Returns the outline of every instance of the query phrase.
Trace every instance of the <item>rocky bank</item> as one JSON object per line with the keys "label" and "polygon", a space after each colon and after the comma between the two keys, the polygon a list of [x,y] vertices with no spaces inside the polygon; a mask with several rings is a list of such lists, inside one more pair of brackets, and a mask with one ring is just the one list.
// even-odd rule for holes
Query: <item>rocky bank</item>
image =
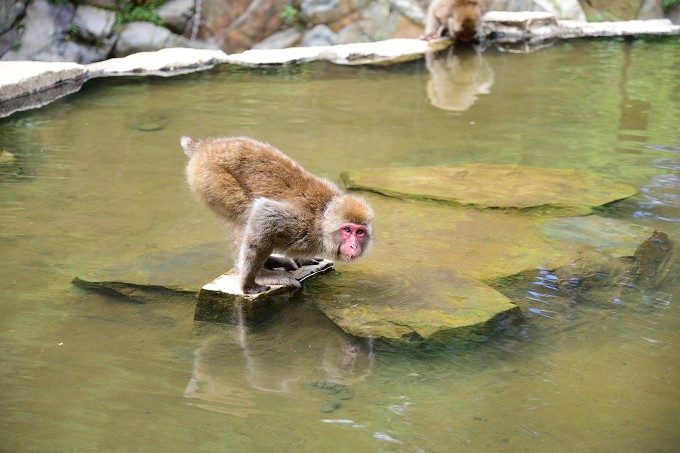
{"label": "rocky bank", "polygon": [[[323,46],[404,38],[417,38],[423,33],[428,0],[140,0],[136,1],[86,0],[76,2],[43,0],[0,0],[0,59],[73,62],[83,64],[171,47],[205,48],[237,53],[249,49],[275,49],[303,46]],[[601,21],[667,19],[680,24],[680,4],[664,9],[662,0],[558,0],[493,0],[490,11],[517,11],[549,13],[558,20],[572,20],[594,24]]]}

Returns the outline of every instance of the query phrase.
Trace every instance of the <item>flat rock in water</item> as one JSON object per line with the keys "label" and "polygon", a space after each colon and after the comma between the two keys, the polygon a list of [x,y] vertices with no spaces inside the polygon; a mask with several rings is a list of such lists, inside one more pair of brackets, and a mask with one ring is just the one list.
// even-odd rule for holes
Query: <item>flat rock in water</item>
{"label": "flat rock in water", "polygon": [[[652,229],[594,215],[571,217],[554,217],[543,215],[528,215],[518,212],[465,210],[436,203],[406,202],[367,194],[380,224],[380,242],[367,257],[349,266],[342,266],[334,276],[316,282],[307,291],[314,290],[314,303],[332,320],[346,332],[358,337],[404,342],[445,339],[451,336],[486,329],[485,324],[518,307],[498,290],[512,284],[514,277],[542,269],[552,270],[568,267],[577,259],[579,264],[573,271],[608,268],[601,265],[620,257],[632,257],[642,243],[655,233]],[[402,232],[413,227],[414,223],[418,225],[418,234],[415,240],[403,240]]]}
{"label": "flat rock in water", "polygon": [[468,165],[370,169],[342,173],[342,180],[347,188],[374,192],[397,198],[442,202],[457,206],[466,206],[484,209],[562,209],[571,214],[581,214],[590,212],[592,208],[629,197],[637,193],[633,187],[576,170],[509,165],[479,164]]}
{"label": "flat rock in water", "polygon": [[225,258],[227,253],[225,243],[212,242],[193,247],[151,254],[130,261],[126,261],[100,270],[84,272],[73,279],[73,284],[82,288],[99,290],[116,293],[120,295],[143,301],[152,296],[153,290],[167,290],[182,293],[198,293],[203,284],[215,275],[216,271],[224,266]]}
{"label": "flat rock in water", "polygon": [[344,297],[334,297],[324,294],[315,298],[315,302],[326,315],[346,332],[356,337],[405,342],[444,339],[472,328],[479,328],[496,317],[517,308],[511,301],[494,289],[478,281],[447,269],[437,268],[424,268],[419,271],[428,275],[425,279],[405,280],[385,269],[374,271],[370,282],[352,278],[352,287]]}

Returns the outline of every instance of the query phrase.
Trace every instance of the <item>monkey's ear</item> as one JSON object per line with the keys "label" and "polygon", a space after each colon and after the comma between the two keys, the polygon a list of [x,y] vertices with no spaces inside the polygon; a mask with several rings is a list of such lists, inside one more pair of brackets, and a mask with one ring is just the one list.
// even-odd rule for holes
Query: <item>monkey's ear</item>
{"label": "monkey's ear", "polygon": [[196,142],[193,141],[190,137],[186,136],[182,136],[180,140],[180,143],[184,150],[185,154],[190,157],[196,152]]}

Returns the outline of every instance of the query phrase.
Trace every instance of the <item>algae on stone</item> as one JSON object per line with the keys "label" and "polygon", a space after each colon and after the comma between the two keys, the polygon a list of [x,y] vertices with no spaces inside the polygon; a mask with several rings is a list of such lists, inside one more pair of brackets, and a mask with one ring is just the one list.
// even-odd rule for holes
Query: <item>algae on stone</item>
{"label": "algae on stone", "polygon": [[218,242],[212,242],[193,247],[147,255],[133,260],[120,263],[101,270],[86,271],[72,280],[74,284],[85,289],[97,289],[118,294],[135,299],[142,300],[149,294],[147,290],[166,290],[184,293],[198,293],[199,289],[223,269],[226,255],[226,249],[225,244]]}
{"label": "algae on stone", "polygon": [[497,164],[465,164],[467,165],[369,169],[346,172],[341,175],[346,188],[370,191],[397,198],[442,202],[455,206],[497,209],[555,209],[564,210],[569,214],[589,213],[593,208],[632,196],[637,191],[632,187],[577,170]]}
{"label": "algae on stone", "polygon": [[404,279],[401,273],[394,274],[388,269],[373,270],[370,280],[361,277],[358,270],[351,268],[337,277],[343,280],[325,288],[328,280],[317,283],[325,289],[314,296],[315,303],[327,316],[346,332],[359,338],[372,338],[394,341],[410,341],[431,340],[453,334],[457,329],[479,327],[503,313],[516,309],[516,305],[500,293],[483,283],[444,268],[419,269],[424,278]]}

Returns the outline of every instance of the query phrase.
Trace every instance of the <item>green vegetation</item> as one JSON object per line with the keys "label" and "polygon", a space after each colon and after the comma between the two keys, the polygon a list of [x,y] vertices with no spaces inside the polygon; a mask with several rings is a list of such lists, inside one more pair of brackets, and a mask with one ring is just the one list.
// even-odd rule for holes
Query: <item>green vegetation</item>
{"label": "green vegetation", "polygon": [[161,6],[165,0],[136,0],[132,1],[121,1],[117,2],[116,19],[116,29],[119,29],[123,25],[130,22],[141,21],[153,23],[153,24],[162,26],[164,24],[162,19],[157,15],[157,8]]}
{"label": "green vegetation", "polygon": [[679,5],[680,5],[680,0],[663,0],[663,1],[662,5],[664,10],[667,10],[674,6]]}
{"label": "green vegetation", "polygon": [[283,20],[285,24],[289,26],[293,26],[298,28],[303,26],[300,10],[293,2],[284,6],[279,15]]}
{"label": "green vegetation", "polygon": [[287,23],[292,23],[297,20],[299,16],[299,12],[296,8],[289,4],[286,4],[280,13],[280,17]]}
{"label": "green vegetation", "polygon": [[69,29],[68,33],[65,38],[66,41],[70,41],[74,40],[74,39],[77,34],[79,30],[79,28],[76,24],[72,23],[69,27]]}

